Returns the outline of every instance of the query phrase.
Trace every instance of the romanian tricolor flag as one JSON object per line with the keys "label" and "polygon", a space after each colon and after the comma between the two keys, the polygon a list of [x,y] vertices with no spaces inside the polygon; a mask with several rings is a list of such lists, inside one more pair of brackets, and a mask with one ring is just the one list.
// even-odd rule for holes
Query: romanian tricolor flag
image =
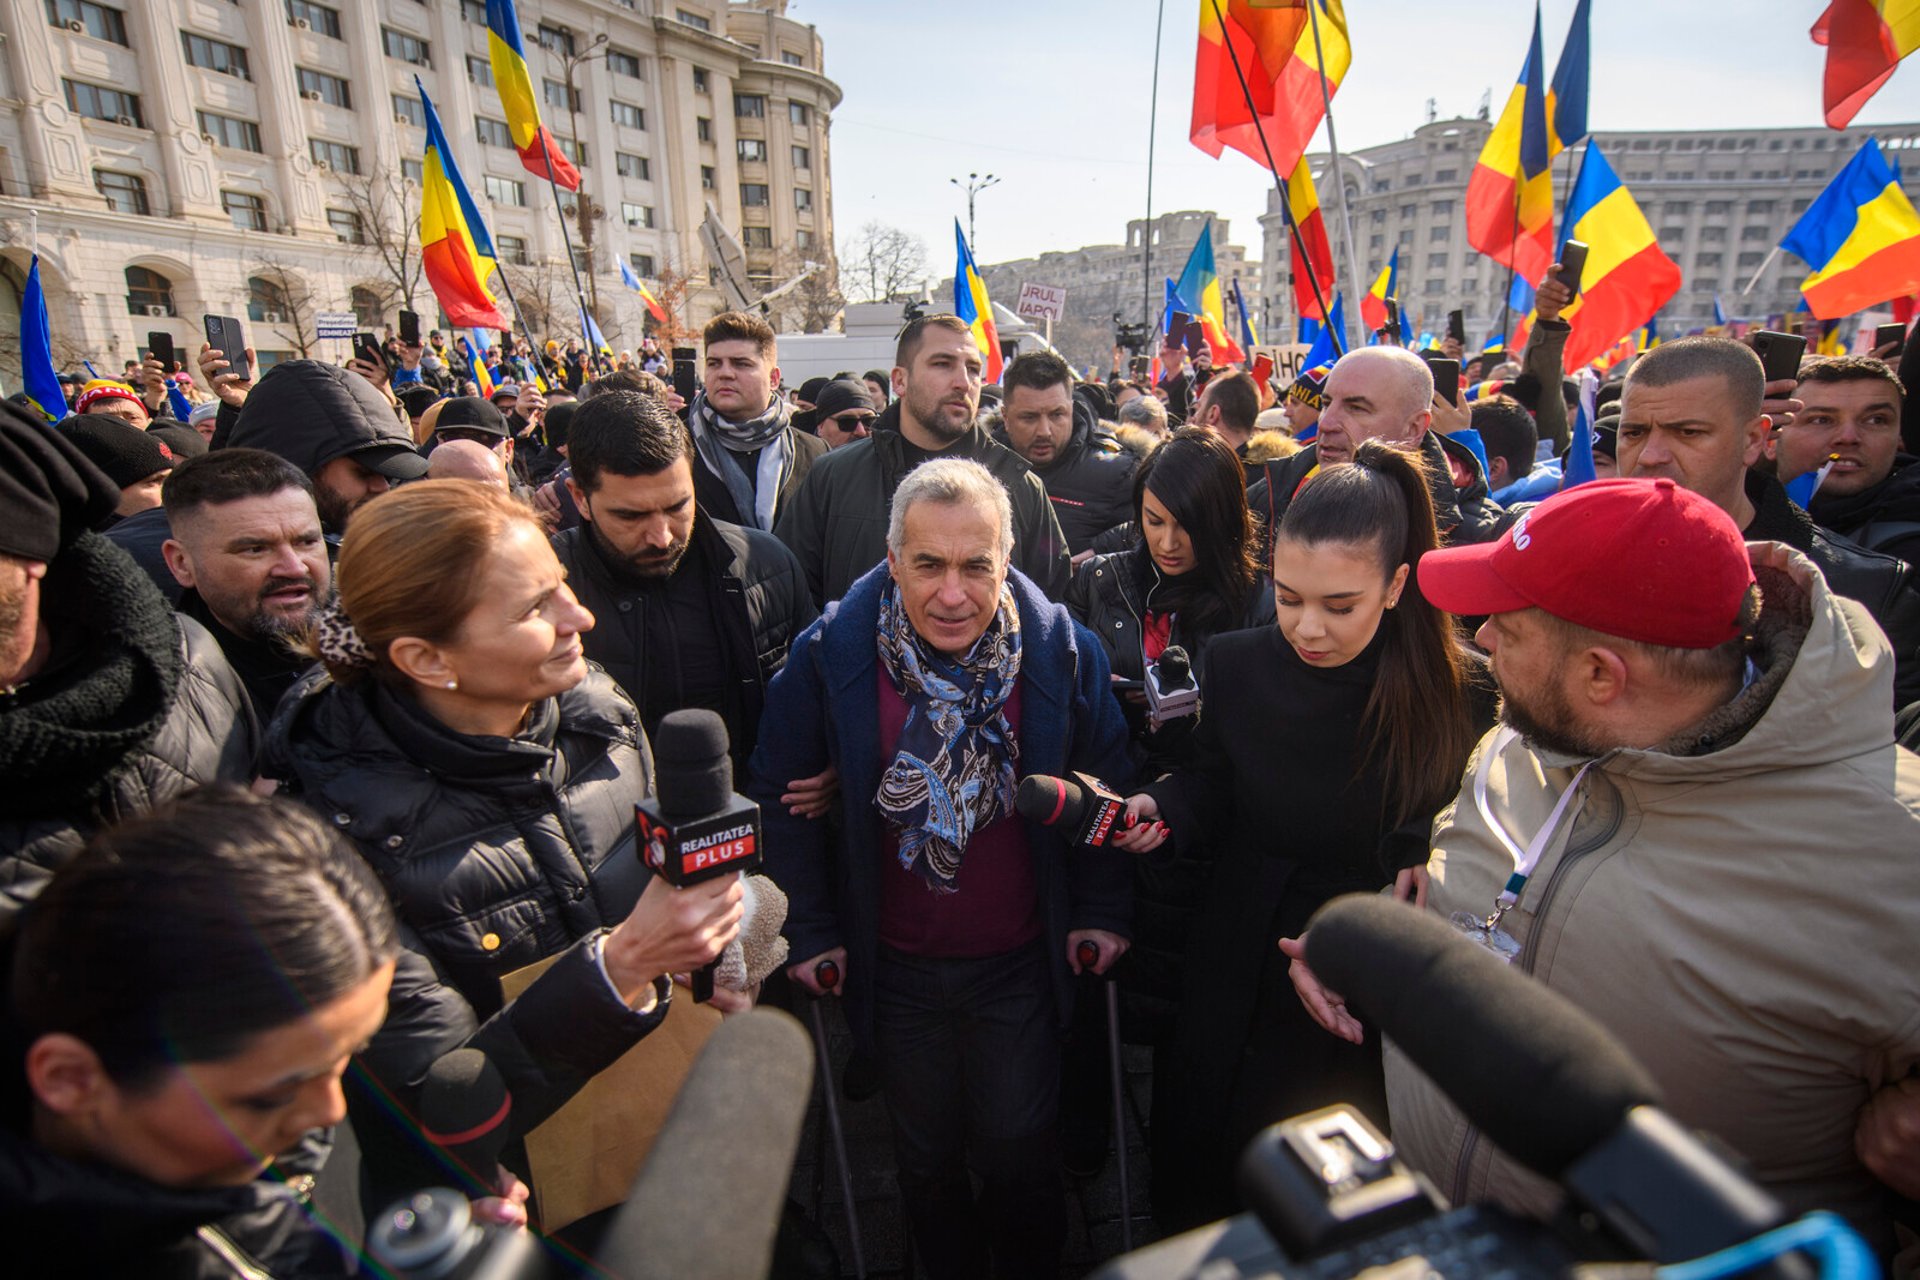
{"label": "romanian tricolor flag", "polygon": [[1479,158],[1469,181],[1465,209],[1468,244],[1514,270],[1529,281],[1541,279],[1554,260],[1552,185],[1550,167],[1552,148],[1548,125],[1538,5],[1529,52],[1520,77]]}
{"label": "romanian tricolor flag", "polygon": [[1259,343],[1257,332],[1251,322],[1249,310],[1239,284],[1239,280],[1236,275],[1232,281],[1231,286],[1238,317],[1242,349],[1249,354]]}
{"label": "romanian tricolor flag", "polygon": [[1329,238],[1309,166],[1303,156],[1294,166],[1286,184],[1287,211],[1298,234],[1290,241],[1290,256],[1297,315],[1303,319],[1324,320],[1322,308],[1312,284],[1317,279],[1321,295],[1330,298],[1335,286],[1333,262]]}
{"label": "romanian tricolor flag", "polygon": [[1387,328],[1388,320],[1386,302],[1390,297],[1397,298],[1397,279],[1398,245],[1396,245],[1386,267],[1382,270],[1361,302],[1363,323],[1369,332],[1377,333]]}
{"label": "romanian tricolor flag", "polygon": [[471,365],[473,379],[478,389],[479,398],[491,401],[497,387],[487,366],[482,352],[476,350],[475,343],[463,335],[460,339],[460,344]]}
{"label": "romanian tricolor flag", "polygon": [[1575,145],[1587,135],[1590,70],[1590,0],[1579,0],[1546,97],[1545,111],[1549,134],[1550,158]]}
{"label": "romanian tricolor flag", "polygon": [[22,389],[32,406],[51,422],[67,417],[68,407],[51,353],[49,317],[38,269],[37,252],[33,257],[22,294],[19,327],[19,342],[22,367]]}
{"label": "romanian tricolor flag", "polygon": [[955,222],[957,257],[954,279],[954,314],[968,325],[985,361],[985,382],[997,383],[1002,375],[1003,360],[987,288],[977,269],[957,216]]}
{"label": "romanian tricolor flag", "polygon": [[515,147],[525,169],[544,180],[549,178],[570,192],[578,189],[580,179],[577,171],[560,150],[551,133],[541,123],[537,97],[526,59],[514,0],[487,0],[486,6],[491,69]]}
{"label": "romanian tricolor flag", "polygon": [[1920,4],[1912,0],[1833,0],[1810,31],[1812,40],[1828,48],[1824,85],[1825,118],[1830,127],[1840,129],[1849,124],[1859,110],[1893,74],[1899,61],[1920,47]]}
{"label": "romanian tricolor flag", "polygon": [[626,261],[622,260],[618,263],[623,282],[626,286],[640,294],[651,315],[661,324],[667,324],[669,320],[668,314],[658,300],[639,278]]}
{"label": "romanian tricolor flag", "polygon": [[448,320],[457,327],[510,328],[485,283],[497,266],[490,238],[461,176],[430,98],[416,76],[416,83],[424,108],[427,134],[423,171],[420,228],[421,250],[425,275]]}
{"label": "romanian tricolor flag", "polygon": [[1781,242],[1781,246],[1806,261],[1813,272],[1800,285],[1811,314],[1823,319],[1836,318],[1920,291],[1920,218],[1876,142],[1870,137],[1846,167],[1842,169]]}
{"label": "romanian tricolor flag", "polygon": [[[1193,144],[1217,159],[1230,146],[1265,167],[1269,149],[1276,172],[1289,172],[1305,151],[1325,112],[1321,81],[1322,60],[1317,54],[1309,4],[1317,16],[1329,97],[1336,92],[1352,60],[1342,0],[1297,0],[1277,7],[1271,0],[1216,0],[1201,0],[1190,137]],[[1251,112],[1233,63],[1236,55],[1254,105]]]}
{"label": "romanian tricolor flag", "polygon": [[1646,218],[1597,145],[1590,142],[1569,200],[1564,239],[1579,239],[1590,246],[1581,289],[1560,317],[1572,327],[1565,346],[1564,366],[1570,373],[1605,355],[1623,341],[1628,355],[1640,348],[1639,332],[1679,289],[1683,278],[1679,267],[1662,252]]}
{"label": "romanian tricolor flag", "polygon": [[1218,365],[1244,361],[1247,356],[1232,339],[1226,326],[1223,294],[1217,273],[1209,220],[1203,227],[1176,285],[1177,295],[1189,303],[1194,318],[1201,322],[1213,362]]}

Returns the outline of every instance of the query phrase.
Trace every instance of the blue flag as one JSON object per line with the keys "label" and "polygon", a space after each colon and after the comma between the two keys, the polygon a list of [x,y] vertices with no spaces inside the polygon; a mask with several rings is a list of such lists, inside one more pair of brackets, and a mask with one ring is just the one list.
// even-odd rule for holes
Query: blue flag
{"label": "blue flag", "polygon": [[22,297],[19,333],[24,392],[35,408],[50,421],[57,421],[67,416],[67,405],[51,353],[49,319],[35,255],[32,262]]}
{"label": "blue flag", "polygon": [[186,422],[191,414],[193,406],[175,382],[170,378],[166,381],[169,404],[175,418],[182,422]]}
{"label": "blue flag", "polygon": [[1330,306],[1330,323],[1324,327],[1312,347],[1303,359],[1300,367],[1304,370],[1324,365],[1331,365],[1340,357],[1341,349],[1335,338],[1336,333],[1344,336],[1346,328],[1344,318],[1342,294],[1336,293]]}
{"label": "blue flag", "polygon": [[1297,326],[1297,342],[1302,344],[1311,345],[1317,342],[1325,326],[1316,320],[1303,316],[1298,319]]}
{"label": "blue flag", "polygon": [[617,259],[622,281],[629,289],[638,292],[644,287],[625,259]]}
{"label": "blue flag", "polygon": [[1589,368],[1582,371],[1576,420],[1573,426],[1562,486],[1562,492],[1579,484],[1598,479],[1593,450],[1597,395],[1599,384],[1598,376]]}
{"label": "blue flag", "polygon": [[1720,295],[1716,293],[1713,300],[1713,324],[1724,327],[1728,323]]}

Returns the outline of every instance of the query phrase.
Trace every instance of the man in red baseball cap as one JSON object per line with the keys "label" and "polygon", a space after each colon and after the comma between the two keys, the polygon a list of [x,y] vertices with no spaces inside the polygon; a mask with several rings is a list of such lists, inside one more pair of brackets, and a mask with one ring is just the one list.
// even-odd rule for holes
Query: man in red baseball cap
{"label": "man in red baseball cap", "polygon": [[[1426,908],[1453,922],[1464,939],[1522,967],[1599,1020],[1657,1079],[1676,1118],[1728,1141],[1792,1214],[1823,1207],[1843,1214],[1884,1251],[1892,1242],[1883,1189],[1920,1185],[1920,1151],[1911,1139],[1920,1097],[1910,1078],[1920,1064],[1920,967],[1911,963],[1920,910],[1920,760],[1895,744],[1890,700],[1894,654],[1862,605],[1832,593],[1810,560],[1779,543],[1744,544],[1732,516],[1670,479],[1593,481],[1540,503],[1495,543],[1429,552],[1417,566],[1418,588],[1443,611],[1488,618],[1478,633],[1502,692],[1502,723],[1475,750],[1459,795],[1433,830]],[[1387,1083],[1395,1146],[1455,1202],[1490,1199],[1537,1213],[1558,1194],[1474,1136],[1458,1110],[1388,1046]],[[1353,1014],[1296,962],[1294,983],[1321,1026],[1352,1039],[1364,1034]]]}

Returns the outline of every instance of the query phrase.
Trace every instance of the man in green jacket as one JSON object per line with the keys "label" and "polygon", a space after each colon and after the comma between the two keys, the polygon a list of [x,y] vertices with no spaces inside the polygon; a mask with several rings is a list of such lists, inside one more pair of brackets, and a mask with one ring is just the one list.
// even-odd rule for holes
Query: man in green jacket
{"label": "man in green jacket", "polygon": [[1015,540],[1012,562],[1053,600],[1062,599],[1070,573],[1068,546],[1041,481],[1015,452],[994,442],[977,420],[984,365],[970,330],[957,316],[924,316],[909,323],[899,338],[892,378],[896,400],[874,423],[872,435],[832,451],[817,461],[797,494],[783,506],[773,531],[802,562],[817,607],[842,596],[849,586],[886,557],[886,535],[894,490],[911,470],[934,457],[960,457],[982,463],[1008,491],[1012,503]]}

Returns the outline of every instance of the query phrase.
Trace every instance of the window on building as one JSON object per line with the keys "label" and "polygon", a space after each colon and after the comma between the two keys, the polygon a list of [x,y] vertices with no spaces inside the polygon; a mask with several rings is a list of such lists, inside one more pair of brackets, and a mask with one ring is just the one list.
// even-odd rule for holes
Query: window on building
{"label": "window on building", "polygon": [[795,232],[795,247],[803,250],[812,248],[814,244],[814,234],[811,230],[801,229]]}
{"label": "window on building", "polygon": [[376,329],[384,323],[384,310],[380,295],[373,290],[364,286],[355,286],[350,289],[350,306],[355,315],[357,324],[368,330]]}
{"label": "window on building", "polygon": [[177,313],[172,291],[172,281],[158,272],[145,267],[131,266],[123,271],[127,289],[128,313],[138,315],[152,314],[155,308],[162,309],[162,313],[171,316]]}
{"label": "window on building", "polygon": [[793,193],[795,210],[803,212],[811,211],[813,207],[813,194],[811,190],[806,188],[794,188]]}
{"label": "window on building", "polygon": [[410,64],[426,67],[432,66],[428,41],[406,33],[382,27],[383,48],[387,56]]}
{"label": "window on building", "polygon": [[741,183],[740,189],[742,207],[767,207],[770,202],[769,185],[760,183]]}
{"label": "window on building", "polygon": [[1450,261],[1450,255],[1443,253],[1437,253],[1428,255],[1428,270],[1444,271],[1448,269]]}
{"label": "window on building", "polygon": [[324,139],[309,139],[310,157],[317,166],[339,172],[356,175],[361,172],[359,151],[357,147]]}
{"label": "window on building", "polygon": [[781,60],[786,65],[804,68],[805,62],[803,55],[791,51],[783,50],[781,54]]}
{"label": "window on building", "polygon": [[301,29],[309,29],[317,33],[339,40],[342,35],[342,26],[339,12],[335,9],[307,0],[286,0],[287,17],[290,24]]}
{"label": "window on building", "polygon": [[606,53],[606,64],[613,74],[639,79],[644,79],[642,63],[638,55],[615,49]]}
{"label": "window on building", "polygon": [[706,68],[694,67],[692,71],[693,90],[699,94],[709,94],[711,90],[710,83],[710,73]]}
{"label": "window on building", "polygon": [[513,140],[511,131],[506,122],[482,116],[475,116],[476,136],[481,145],[513,149]]}
{"label": "window on building", "polygon": [[1376,209],[1370,213],[1370,221],[1372,226],[1384,226],[1386,218],[1386,210]]}
{"label": "window on building", "polygon": [[259,276],[248,278],[248,314],[253,321],[265,323],[279,323],[285,321],[291,312],[287,292],[281,283]]}
{"label": "window on building", "polygon": [[1708,201],[1705,205],[1705,211],[1708,216],[1730,214],[1732,207],[1732,201]]}
{"label": "window on building", "polygon": [[121,10],[87,0],[46,0],[49,24],[62,27],[125,46],[129,46],[124,14]]}
{"label": "window on building", "polygon": [[91,119],[144,127],[143,117],[138,96],[117,90],[71,80],[64,81],[68,106],[75,114]]}
{"label": "window on building", "polygon": [[1423,293],[1430,296],[1443,294],[1447,292],[1448,288],[1447,282],[1443,279],[1429,278],[1424,282]]}
{"label": "window on building", "polygon": [[767,156],[767,148],[764,140],[742,138],[736,140],[737,159],[742,162],[753,163],[765,162]]}
{"label": "window on building", "polygon": [[424,108],[420,100],[416,95],[395,93],[391,97],[392,110],[397,122],[403,122],[419,127],[424,127],[426,122]]}
{"label": "window on building", "polygon": [[1792,201],[1790,207],[1790,213],[1796,215],[1803,213],[1810,207],[1811,200],[1807,198],[1800,198]]}
{"label": "window on building", "polygon": [[701,143],[709,143],[713,142],[712,131],[712,119],[699,116],[696,120],[696,133],[697,141]]}
{"label": "window on building", "polygon": [[648,158],[630,153],[616,152],[616,172],[623,177],[645,180],[650,180],[650,162]]}
{"label": "window on building", "polygon": [[1369,237],[1369,249],[1374,250],[1378,250],[1382,248],[1384,244],[1384,236],[1376,234]]}
{"label": "window on building", "polygon": [[1684,240],[1686,233],[1685,227],[1681,226],[1662,227],[1659,233],[1658,238],[1661,243],[1667,245],[1676,245]]}
{"label": "window on building", "polygon": [[706,16],[684,8],[679,8],[676,12],[676,18],[680,23],[701,31],[712,31],[712,21]]}
{"label": "window on building", "polygon": [[350,209],[329,208],[326,212],[327,222],[334,232],[338,241],[342,243],[359,245],[367,242],[364,225],[358,213]]}
{"label": "window on building", "polygon": [[461,0],[461,13],[464,22],[485,27],[488,23],[487,6],[484,0]]}
{"label": "window on building", "polygon": [[267,230],[266,209],[263,197],[253,194],[222,190],[222,206],[237,230],[263,232]]}
{"label": "window on building", "polygon": [[1708,226],[1701,228],[1700,239],[1702,243],[1723,243],[1727,237],[1727,229],[1719,226]]}
{"label": "window on building", "polygon": [[1747,213],[1752,214],[1772,214],[1775,207],[1775,201],[1768,199],[1755,199],[1747,202]]}
{"label": "window on building", "polygon": [[556,138],[555,143],[558,150],[580,170],[588,167],[588,149],[584,143],[572,139]]}
{"label": "window on building", "polygon": [[1757,252],[1747,252],[1739,255],[1738,268],[1744,271],[1751,271],[1759,267],[1767,255]]}
{"label": "window on building", "polygon": [[263,151],[259,126],[254,122],[200,110],[197,114],[198,127],[203,135],[212,138],[217,145],[259,153]]}
{"label": "window on building", "polygon": [[466,58],[467,76],[470,82],[481,87],[492,87],[494,82],[489,58],[470,55]]}
{"label": "window on building", "polygon": [[592,270],[591,256],[589,252],[581,247],[574,246],[570,254],[574,272],[583,277],[590,274]]}
{"label": "window on building", "polygon": [[772,233],[770,227],[760,226],[744,226],[742,230],[742,240],[744,248],[753,249],[770,249],[772,245]]}
{"label": "window on building", "polygon": [[1706,275],[1695,277],[1691,282],[1695,292],[1705,294],[1716,292],[1720,287],[1720,278],[1716,275]]}
{"label": "window on building", "polygon": [[792,125],[803,127],[809,126],[811,121],[811,108],[806,104],[794,102],[789,102],[789,120]]}
{"label": "window on building", "polygon": [[1450,243],[1450,226],[1441,225],[1430,228],[1429,243]]}
{"label": "window on building", "polygon": [[633,104],[613,100],[610,104],[612,122],[619,126],[629,127],[638,130],[646,130],[645,109]]}
{"label": "window on building", "polygon": [[655,210],[653,206],[622,202],[622,219],[627,226],[651,229],[655,227]]}
{"label": "window on building", "polygon": [[1416,205],[1410,203],[1399,205],[1399,216],[1404,220],[1413,220],[1417,215],[1418,210]]}
{"label": "window on building", "polygon": [[1440,217],[1450,217],[1454,211],[1454,200],[1436,200],[1431,203],[1430,210],[1433,216]]}
{"label": "window on building", "polygon": [[636,274],[644,279],[654,277],[656,273],[654,255],[642,253],[634,253],[629,255],[629,263]]}
{"label": "window on building", "polygon": [[527,243],[524,238],[510,235],[499,235],[494,237],[494,242],[501,261],[517,265],[526,265],[528,261],[527,254]]}
{"label": "window on building", "polygon": [[790,149],[790,156],[792,167],[799,171],[807,171],[811,169],[811,152],[809,147],[794,144]]}
{"label": "window on building", "polygon": [[764,95],[735,93],[734,98],[734,113],[736,117],[749,118],[764,118],[766,111],[766,99]]}
{"label": "window on building", "polygon": [[574,36],[571,30],[560,26],[542,23],[537,26],[536,36],[537,42],[541,47],[569,58],[575,55],[576,47]]}
{"label": "window on building", "polygon": [[717,171],[714,166],[702,165],[701,170],[701,185],[704,190],[717,190]]}
{"label": "window on building", "polygon": [[338,107],[352,109],[351,88],[348,82],[342,78],[306,68],[297,68],[296,76],[299,90],[306,99],[319,101]]}
{"label": "window on building", "polygon": [[1691,214],[1692,206],[1692,201],[1677,201],[1669,200],[1664,207],[1664,212],[1673,216],[1687,216]]}
{"label": "window on building", "polygon": [[183,31],[181,35],[184,54],[187,64],[246,80],[251,80],[247,51],[239,46]]}
{"label": "window on building", "polygon": [[1694,263],[1696,270],[1712,268],[1717,270],[1722,264],[1722,254],[1714,252],[1697,254]]}
{"label": "window on building", "polygon": [[402,158],[401,165],[403,180],[417,184],[424,183],[424,163],[420,160]]}
{"label": "window on building", "polygon": [[577,89],[570,95],[564,82],[543,78],[542,85],[543,99],[546,105],[563,111],[575,111],[579,109],[580,97]]}
{"label": "window on building", "polygon": [[1438,184],[1450,183],[1457,180],[1458,173],[1457,169],[1449,168],[1436,170],[1432,178],[1433,183]]}
{"label": "window on building", "polygon": [[1772,229],[1765,225],[1750,225],[1742,229],[1741,240],[1748,242],[1767,242],[1773,238]]}
{"label": "window on building", "polygon": [[499,177],[494,175],[486,175],[484,179],[484,187],[491,202],[497,205],[503,204],[523,207],[526,203],[524,185],[521,181]]}

